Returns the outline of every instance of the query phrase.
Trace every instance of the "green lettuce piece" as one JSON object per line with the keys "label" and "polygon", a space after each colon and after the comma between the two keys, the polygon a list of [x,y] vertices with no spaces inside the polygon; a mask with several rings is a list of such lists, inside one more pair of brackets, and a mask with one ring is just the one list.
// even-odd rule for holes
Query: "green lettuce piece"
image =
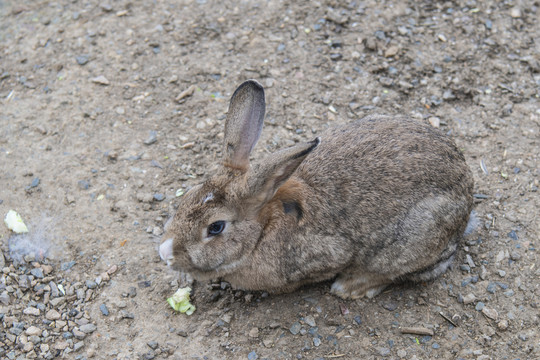
{"label": "green lettuce piece", "polygon": [[167,301],[172,308],[177,312],[186,313],[186,315],[191,315],[196,309],[196,307],[190,303],[190,296],[191,290],[190,286],[185,288],[179,288],[176,292],[172,297],[167,298]]}
{"label": "green lettuce piece", "polygon": [[5,223],[8,228],[9,229],[16,233],[25,233],[29,232],[27,227],[24,223],[21,217],[17,212],[13,210],[9,210],[4,220]]}

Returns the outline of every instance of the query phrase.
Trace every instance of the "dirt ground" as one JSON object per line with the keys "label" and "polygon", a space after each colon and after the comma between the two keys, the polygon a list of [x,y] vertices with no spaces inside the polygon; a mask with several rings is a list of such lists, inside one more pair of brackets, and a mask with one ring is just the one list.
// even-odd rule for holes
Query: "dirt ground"
{"label": "dirt ground", "polygon": [[[31,230],[27,236],[14,235],[0,224],[2,274],[0,285],[0,357],[12,359],[38,358],[161,359],[540,359],[539,183],[540,179],[540,3],[536,1],[316,1],[312,2],[256,1],[229,2],[209,0],[160,1],[0,0],[0,213],[3,218],[10,208],[20,213]],[[394,286],[372,300],[344,301],[330,295],[328,282],[288,294],[249,293],[229,288],[227,283],[195,283],[193,301],[198,310],[191,316],[175,314],[165,301],[182,281],[160,261],[157,250],[164,224],[178,203],[177,191],[201,182],[220,159],[224,120],[230,96],[238,84],[253,77],[266,87],[267,115],[262,137],[254,153],[255,159],[299,141],[310,140],[330,125],[349,122],[371,113],[404,114],[429,123],[452,135],[473,171],[479,228],[465,240],[453,269],[429,284]],[[434,335],[403,334],[402,327],[420,327]]]}

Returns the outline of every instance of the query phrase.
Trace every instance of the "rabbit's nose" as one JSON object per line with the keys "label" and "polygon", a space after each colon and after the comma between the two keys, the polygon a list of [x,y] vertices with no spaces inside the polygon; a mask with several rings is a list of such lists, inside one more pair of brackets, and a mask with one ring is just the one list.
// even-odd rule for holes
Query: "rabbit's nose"
{"label": "rabbit's nose", "polygon": [[171,265],[174,258],[173,255],[173,240],[174,239],[170,238],[166,240],[159,246],[159,253],[162,260],[166,261],[168,265]]}

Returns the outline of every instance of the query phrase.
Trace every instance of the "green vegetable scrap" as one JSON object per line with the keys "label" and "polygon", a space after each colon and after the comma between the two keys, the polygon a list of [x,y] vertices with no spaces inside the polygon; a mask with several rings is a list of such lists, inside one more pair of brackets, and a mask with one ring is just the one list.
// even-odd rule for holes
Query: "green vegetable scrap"
{"label": "green vegetable scrap", "polygon": [[29,232],[27,227],[24,223],[21,217],[17,212],[13,210],[9,210],[4,220],[5,223],[8,228],[9,229],[16,233],[25,233]]}
{"label": "green vegetable scrap", "polygon": [[190,286],[185,288],[181,288],[177,290],[175,294],[167,299],[167,301],[169,304],[175,311],[185,313],[190,316],[196,309],[196,307],[190,303],[190,296],[191,290]]}

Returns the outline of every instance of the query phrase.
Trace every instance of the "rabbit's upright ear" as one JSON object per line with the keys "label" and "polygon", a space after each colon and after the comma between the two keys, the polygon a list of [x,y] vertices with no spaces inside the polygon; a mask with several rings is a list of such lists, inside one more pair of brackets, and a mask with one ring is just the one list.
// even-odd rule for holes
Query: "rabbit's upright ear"
{"label": "rabbit's upright ear", "polygon": [[281,185],[286,182],[306,157],[310,153],[320,144],[320,138],[317,138],[312,141],[298,144],[292,147],[279,151],[268,157],[255,168],[253,172],[249,177],[248,181],[248,185],[251,196],[255,206],[261,206],[272,198]]}
{"label": "rabbit's upright ear", "polygon": [[225,126],[224,147],[223,151],[224,157],[224,166],[240,170],[244,172],[249,168],[249,156],[253,148],[257,142],[261,133],[265,111],[265,100],[264,89],[259,83],[254,80],[248,80],[240,85],[236,90],[231,98]]}

